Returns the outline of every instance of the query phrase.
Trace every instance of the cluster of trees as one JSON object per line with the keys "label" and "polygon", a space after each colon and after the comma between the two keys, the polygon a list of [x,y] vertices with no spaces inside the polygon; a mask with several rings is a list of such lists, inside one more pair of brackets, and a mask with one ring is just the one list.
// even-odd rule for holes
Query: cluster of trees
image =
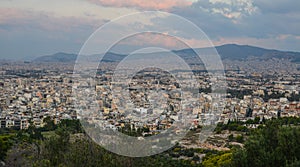
{"label": "cluster of trees", "polygon": [[245,125],[245,123],[238,121],[228,121],[228,123],[226,124],[222,123],[218,123],[215,129],[216,134],[217,133],[221,133],[221,131],[226,130],[233,131],[248,132],[249,130]]}
{"label": "cluster of trees", "polygon": [[140,158],[133,158],[121,156],[107,151],[95,143],[90,139],[86,136],[75,139],[72,143],[70,140],[71,137],[69,132],[64,128],[59,128],[55,132],[57,134],[49,139],[45,140],[41,146],[43,151],[38,156],[35,154],[33,161],[34,166],[40,167],[41,166],[69,166],[76,167],[87,166],[104,167],[102,166],[110,167],[121,166],[119,167],[136,166],[155,166],[183,167],[192,166],[191,161],[179,160],[175,160],[165,154],[157,155],[148,157]]}
{"label": "cluster of trees", "polygon": [[[185,160],[175,159],[165,152],[159,155],[141,158],[133,158],[117,155],[106,150],[95,143],[85,134],[83,132],[78,120],[62,120],[59,125],[54,125],[51,119],[48,119],[44,121],[47,122],[46,126],[42,128],[35,128],[34,126],[30,126],[27,130],[20,130],[15,133],[5,134],[0,134],[0,138],[1,160],[5,162],[7,166],[34,166],[38,167],[63,166],[72,166],[76,167],[85,166],[93,166],[97,167],[122,166],[126,167],[129,166],[164,166],[175,167],[200,166],[192,160]],[[124,132],[130,132],[129,129],[123,129]],[[44,136],[45,132],[52,135]],[[139,132],[146,131],[148,129],[143,129]],[[197,161],[199,161],[199,157],[195,157]],[[192,152],[188,154],[194,155]]]}
{"label": "cluster of trees", "polygon": [[82,133],[83,131],[81,124],[79,120],[71,120],[67,119],[61,120],[62,121],[58,124],[57,125],[55,124],[53,119],[50,118],[52,117],[46,117],[43,121],[45,122],[45,126],[41,128],[38,128],[42,131],[51,131],[55,130],[59,127],[64,127],[68,128],[66,129],[72,133]]}
{"label": "cluster of trees", "polygon": [[236,142],[243,143],[244,141],[244,136],[242,135],[237,135],[235,138],[233,134],[232,134],[228,136],[228,140],[231,142]]}
{"label": "cluster of trees", "polygon": [[248,167],[257,166],[255,167],[278,166],[299,166],[300,162],[300,131],[299,127],[285,126],[282,124],[282,120],[271,120],[266,123],[266,126],[259,128],[252,132],[249,138],[245,143],[244,148],[238,149],[234,151],[233,156],[232,166]]}
{"label": "cluster of trees", "polygon": [[206,156],[203,161],[202,164],[203,167],[230,167],[232,164],[232,153],[228,152],[224,153],[223,153],[215,155],[210,156]]}
{"label": "cluster of trees", "polygon": [[243,99],[245,95],[252,95],[253,93],[253,91],[249,89],[239,90],[232,89],[228,89],[227,92],[228,93],[231,95],[229,98],[234,98]]}
{"label": "cluster of trees", "polygon": [[276,120],[280,125],[290,125],[288,126],[293,125],[300,125],[300,118],[296,117],[281,117]]}
{"label": "cluster of trees", "polygon": [[[300,126],[300,118],[280,118],[267,121],[256,129],[247,132],[247,136],[246,140],[242,135],[234,136],[229,136],[228,140],[244,143],[244,147],[232,147],[231,151],[220,151],[195,148],[187,149],[177,145],[173,148],[165,152],[158,155],[141,158],[131,158],[117,155],[107,151],[103,148],[96,144],[87,136],[83,132],[78,120],[65,120],[57,125],[52,124],[51,118],[47,121],[47,125],[43,128],[36,128],[32,125],[26,130],[21,130],[15,133],[8,131],[0,135],[0,161],[4,161],[7,166],[36,166],[40,167],[57,166],[109,166],[162,166],[183,167],[187,166],[210,167],[214,166],[219,167],[225,167],[280,166],[292,167],[300,165]],[[233,130],[237,130],[246,123],[236,122],[230,122],[225,125],[219,125],[218,128]],[[51,136],[45,136],[45,131],[51,132]],[[199,155],[204,154],[207,155],[201,160]],[[130,132],[125,127],[124,132]],[[257,119],[252,122],[256,123]],[[139,132],[148,130],[144,129]],[[137,134],[130,134],[135,136]]]}
{"label": "cluster of trees", "polygon": [[[132,128],[130,124],[125,124],[124,127],[120,128],[119,131],[120,132],[129,136],[140,137],[140,136],[144,136],[143,132],[144,133],[146,133],[150,132],[150,129],[146,127],[139,128],[135,129],[137,128]],[[145,136],[147,136],[146,134]]]}
{"label": "cluster of trees", "polygon": [[171,148],[168,152],[171,157],[178,158],[182,156],[188,157],[192,158],[190,157],[194,157],[194,159],[198,159],[200,157],[196,157],[195,152],[195,150],[191,148],[189,149],[185,149],[177,145],[178,146],[175,146],[172,150]]}
{"label": "cluster of trees", "polygon": [[9,135],[9,134],[7,135],[1,135],[0,138],[0,159],[2,162],[5,158],[8,150],[10,149],[13,144],[13,135]]}
{"label": "cluster of trees", "polygon": [[[265,121],[265,123],[256,129],[249,131],[247,139],[244,143],[244,147],[242,148],[237,146],[232,148],[231,152],[223,154],[217,154],[210,156],[206,156],[203,160],[202,165],[206,167],[208,166],[225,167],[269,167],[273,166],[292,167],[296,167],[300,166],[300,126],[300,118],[291,117],[289,118],[282,118]],[[244,138],[242,137],[230,135],[228,140],[244,140]]]}

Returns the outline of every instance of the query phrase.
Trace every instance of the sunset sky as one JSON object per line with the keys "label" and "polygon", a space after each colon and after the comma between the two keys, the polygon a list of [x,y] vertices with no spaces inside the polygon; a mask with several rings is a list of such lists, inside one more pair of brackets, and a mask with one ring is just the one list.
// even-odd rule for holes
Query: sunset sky
{"label": "sunset sky", "polygon": [[[35,57],[59,52],[78,53],[80,49],[89,36],[102,25],[121,16],[136,12],[157,10],[172,13],[183,17],[193,22],[206,33],[214,45],[218,45],[230,43],[245,44],[283,50],[300,51],[300,12],[299,8],[300,4],[300,0],[151,0],[56,0],[1,0],[0,5],[0,59],[30,59]],[[174,21],[164,17],[156,18],[141,18],[148,24],[154,26],[159,22],[166,22],[170,25],[178,26]],[[120,29],[112,29],[106,38],[115,32],[120,31]],[[190,36],[186,36],[197,43],[197,39]]]}

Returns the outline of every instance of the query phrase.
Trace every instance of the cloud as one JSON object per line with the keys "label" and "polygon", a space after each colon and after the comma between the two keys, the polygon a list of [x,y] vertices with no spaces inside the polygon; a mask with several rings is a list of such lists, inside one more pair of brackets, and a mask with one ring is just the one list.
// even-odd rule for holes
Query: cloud
{"label": "cloud", "polygon": [[39,55],[50,54],[63,51],[77,53],[81,46],[94,30],[107,21],[105,20],[98,20],[81,17],[60,17],[54,16],[50,13],[28,10],[24,10],[12,8],[0,8],[0,58],[7,57],[8,56],[12,58],[27,58]]}
{"label": "cloud", "polygon": [[120,44],[123,45],[129,45],[150,47],[157,47],[164,48],[168,49],[173,50],[179,47],[184,48],[182,42],[181,42],[177,39],[174,37],[170,36],[167,34],[154,33],[150,32],[146,32],[144,33],[138,34],[131,37],[123,40]]}
{"label": "cloud", "polygon": [[[20,7],[16,8],[12,5],[8,8],[0,7],[0,55],[14,55],[23,54],[40,55],[45,53],[49,54],[60,51],[76,52],[91,33],[110,19],[139,10],[150,10],[154,9],[165,10],[183,17],[191,21],[201,28],[216,45],[231,43],[247,44],[286,50],[299,50],[300,42],[300,10],[298,9],[300,5],[300,1],[296,0],[271,0],[198,0],[192,4],[193,0],[156,0],[152,1],[138,0],[86,0],[87,7],[78,4],[78,8],[85,8],[77,12],[76,9],[69,9],[68,12],[56,12],[60,9],[50,10],[43,10],[46,8],[51,8],[46,4],[40,3],[44,8],[25,8]],[[126,20],[124,23],[127,27],[138,29],[149,26],[158,26],[162,32],[170,32],[175,29],[183,31],[177,32],[186,39],[198,46],[203,45],[195,33],[185,30],[186,26],[166,17],[155,17],[151,18],[147,17],[137,19],[143,21],[143,24],[133,23]],[[142,41],[167,47],[176,48],[178,44],[173,40],[161,36],[143,37],[142,36],[133,41],[129,42],[128,45],[142,45]],[[128,31],[121,24],[120,26],[109,30],[106,36],[100,38],[101,42],[105,43],[115,34],[120,31]],[[115,8],[108,8],[103,6],[110,6]],[[70,5],[66,2],[65,6]],[[15,3],[24,3],[20,1]]]}
{"label": "cloud", "polygon": [[257,7],[255,6],[254,5],[252,0],[198,0],[198,2],[196,2],[192,5],[197,8],[198,8],[204,12],[206,12],[216,14],[220,14],[225,17],[232,19],[234,19],[242,17],[244,15],[250,15],[257,11]]}
{"label": "cloud", "polygon": [[167,10],[172,8],[175,7],[189,6],[192,5],[192,1],[186,0],[87,0],[90,2],[104,6],[116,7],[123,8],[121,7],[130,8],[134,8],[148,10]]}
{"label": "cloud", "polygon": [[270,0],[272,1],[266,0],[253,0],[254,5],[258,7],[263,13],[278,13],[282,14],[287,13],[299,13],[300,11],[299,12],[300,1],[298,0]]}
{"label": "cloud", "polygon": [[50,13],[42,12],[38,11],[24,10],[12,8],[0,8],[0,29],[8,31],[18,30],[27,31],[54,31],[71,32],[75,30],[85,30],[83,31],[95,29],[106,22],[108,20],[96,20],[91,18],[81,17],[57,17]]}
{"label": "cloud", "polygon": [[11,20],[14,19],[18,20],[22,20],[26,18],[29,19],[32,14],[31,12],[27,11],[23,11],[21,12],[20,10],[12,8],[0,8],[0,24],[1,24],[11,23]]}
{"label": "cloud", "polygon": [[[194,3],[192,7],[186,7],[178,9],[175,9],[171,12],[182,16],[192,21],[198,26],[214,40],[220,38],[244,37],[259,38],[275,38],[281,34],[289,34],[295,36],[299,36],[300,34],[299,27],[300,29],[300,10],[292,10],[296,7],[290,7],[291,11],[285,10],[293,5],[292,0],[288,0],[289,4],[283,5],[281,6],[282,2],[279,0],[274,1],[273,7],[266,5],[272,2],[265,0],[225,0],[221,2],[220,0],[214,0],[207,1],[201,0],[195,3]],[[225,13],[221,9],[227,8],[228,3],[235,7],[231,7],[231,12],[237,12],[242,13],[235,18],[230,17]],[[213,10],[214,8],[218,9],[219,14]],[[295,4],[299,4],[298,0]]]}

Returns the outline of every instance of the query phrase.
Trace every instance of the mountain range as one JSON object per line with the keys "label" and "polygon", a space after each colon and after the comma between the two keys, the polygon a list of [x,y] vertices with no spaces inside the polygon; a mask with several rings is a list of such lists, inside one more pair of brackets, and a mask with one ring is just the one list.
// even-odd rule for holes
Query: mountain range
{"label": "mountain range", "polygon": [[[272,58],[284,59],[288,59],[294,62],[300,63],[300,52],[282,51],[270,49],[266,49],[258,47],[246,45],[228,44],[225,45],[217,46],[216,49],[223,60],[239,60],[241,61],[253,58],[260,60],[264,60]],[[53,63],[56,62],[73,63],[76,61],[77,55],[75,54],[70,54],[61,52],[52,55],[48,55],[39,57],[33,60],[33,62],[49,62]],[[117,62],[123,59],[126,55],[108,52],[104,57],[103,62]],[[183,50],[172,51],[182,57],[195,57],[195,52],[191,49],[181,49]],[[98,55],[91,55],[89,59],[93,60],[97,60]],[[195,48],[200,51],[208,48]]]}

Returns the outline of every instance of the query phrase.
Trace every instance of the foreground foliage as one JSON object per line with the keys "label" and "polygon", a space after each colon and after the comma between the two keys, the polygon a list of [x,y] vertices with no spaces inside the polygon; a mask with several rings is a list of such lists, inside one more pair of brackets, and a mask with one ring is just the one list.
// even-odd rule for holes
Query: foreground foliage
{"label": "foreground foliage", "polygon": [[273,120],[266,123],[265,127],[262,126],[252,133],[249,138],[245,143],[244,149],[237,149],[233,155],[233,166],[248,167],[256,166],[257,167],[262,167],[285,166],[294,166],[299,164],[300,156],[300,131],[299,127],[291,124],[287,125],[282,124],[282,120]]}
{"label": "foreground foliage", "polygon": [[[2,130],[0,136],[0,162],[4,161],[7,166],[34,166],[38,167],[65,166],[79,167],[84,166],[99,166],[103,167],[118,166],[124,167],[137,166],[141,167],[146,166],[162,166],[183,167],[187,166],[212,167],[263,167],[280,166],[293,167],[300,166],[300,135],[299,118],[278,118],[280,119],[269,120],[259,124],[257,129],[250,130],[240,128],[247,124],[258,124],[257,119],[250,122],[243,123],[237,122],[230,122],[226,125],[218,125],[219,130],[241,131],[247,134],[246,139],[240,137],[244,136],[236,136],[238,137],[229,136],[229,140],[236,141],[243,143],[245,147],[232,147],[231,151],[220,151],[197,148],[185,148],[179,145],[163,153],[153,156],[141,158],[131,158],[117,155],[107,151],[92,141],[83,131],[78,120],[67,120],[63,121],[58,125],[54,125],[50,119],[46,120],[48,125],[43,128],[36,128],[32,125],[26,130]],[[202,155],[207,155],[203,158],[200,158]]]}

